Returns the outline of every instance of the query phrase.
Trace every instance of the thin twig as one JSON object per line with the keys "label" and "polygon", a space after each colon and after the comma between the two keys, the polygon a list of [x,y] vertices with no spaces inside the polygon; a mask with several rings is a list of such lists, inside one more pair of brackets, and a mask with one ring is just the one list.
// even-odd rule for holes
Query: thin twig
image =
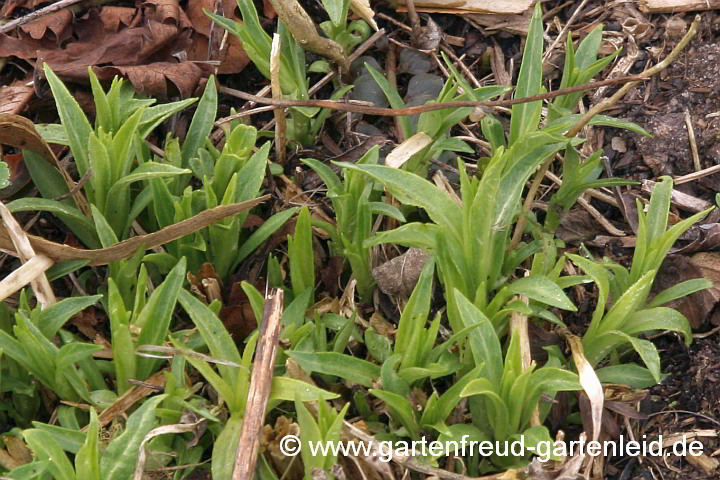
{"label": "thin twig", "polygon": [[568,31],[570,26],[573,24],[588,1],[589,0],[583,0],[577,8],[553,42],[548,49],[543,57],[543,62],[546,62],[549,58],[552,52],[557,44],[562,41],[565,35]]}
{"label": "thin twig", "polygon": [[691,152],[696,172],[702,170],[694,130],[692,125],[692,121],[689,110],[685,108],[684,116],[687,129],[689,143],[690,143]]}
{"label": "thin twig", "polygon": [[[396,109],[375,107],[354,103],[343,100],[280,100],[261,97],[238,90],[222,86],[218,88],[220,92],[259,104],[286,107],[317,107],[363,114],[382,116],[403,116],[414,115],[426,112],[446,109],[472,107],[504,107],[541,100],[545,100],[572,93],[591,90],[610,85],[626,84],[631,81],[634,85],[642,81],[646,80],[656,72],[648,74],[649,70],[641,74],[598,81],[527,97],[511,99],[490,101],[450,101]],[[588,120],[592,120],[593,114]]]}
{"label": "thin twig", "polygon": [[[385,35],[385,29],[380,29],[354,51],[349,58],[350,63],[361,56],[368,50],[381,38]],[[218,119],[215,123],[216,127],[235,119],[255,113],[272,110],[272,108],[262,107],[251,111],[243,110],[234,115]],[[319,81],[308,90],[309,95],[313,95],[332,80],[337,74],[336,70],[328,73]],[[269,86],[264,88],[259,92],[258,97],[262,97],[271,91]],[[251,101],[246,106],[251,107],[259,102]]]}
{"label": "thin twig", "polygon": [[720,165],[716,165],[696,172],[674,178],[673,181],[674,185],[678,185],[696,180],[716,173],[720,172]]}
{"label": "thin twig", "polygon": [[282,323],[283,303],[283,290],[278,289],[271,292],[266,299],[264,315],[250,382],[247,404],[242,430],[238,444],[232,480],[253,480],[259,451],[259,438],[264,422],[270,392],[279,336]]}
{"label": "thin twig", "polygon": [[41,9],[32,12],[24,16],[9,22],[4,25],[0,26],[0,34],[8,32],[20,26],[36,20],[42,17],[84,1],[85,0],[60,0],[60,1]]}

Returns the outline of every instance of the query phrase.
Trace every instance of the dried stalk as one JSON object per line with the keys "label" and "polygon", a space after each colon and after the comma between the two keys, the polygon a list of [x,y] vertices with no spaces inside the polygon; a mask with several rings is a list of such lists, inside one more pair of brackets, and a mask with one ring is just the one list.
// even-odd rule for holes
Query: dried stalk
{"label": "dried stalk", "polygon": [[271,385],[279,335],[282,324],[281,320],[283,311],[283,290],[277,288],[266,298],[264,315],[250,382],[247,405],[241,435],[239,439],[232,480],[253,480],[259,451],[259,438],[264,422]]}

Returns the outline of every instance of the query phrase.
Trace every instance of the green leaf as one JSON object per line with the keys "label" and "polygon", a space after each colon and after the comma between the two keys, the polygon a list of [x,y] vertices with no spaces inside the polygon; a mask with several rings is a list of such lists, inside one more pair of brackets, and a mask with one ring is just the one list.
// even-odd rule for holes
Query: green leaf
{"label": "green leaf", "polygon": [[383,184],[401,203],[423,208],[437,225],[449,231],[456,238],[462,238],[462,227],[461,218],[457,218],[458,206],[445,192],[428,181],[413,173],[391,167],[376,165],[357,165],[345,162],[333,162],[347,169],[362,172]]}
{"label": "green leaf", "polygon": [[308,159],[300,159],[304,164],[312,168],[321,178],[327,187],[328,193],[332,192],[338,194],[344,190],[343,184],[339,177],[337,176],[329,166],[324,163],[314,159],[306,158]]}
{"label": "green leaf", "polygon": [[50,433],[36,429],[32,429],[23,431],[23,436],[25,440],[37,459],[51,462],[48,469],[56,480],[75,480],[76,476],[73,467],[65,453],[55,440]]}
{"label": "green leaf", "polygon": [[[543,64],[542,60],[543,50],[543,25],[542,18],[543,14],[541,4],[537,3],[531,20],[526,42],[514,97],[516,99],[528,97],[542,93],[542,74]],[[541,101],[518,104],[512,106],[511,123],[509,144],[512,145],[526,134],[535,131],[538,127],[542,105]]]}
{"label": "green leaf", "polygon": [[161,402],[166,399],[168,395],[159,395],[145,401],[137,410],[130,415],[126,423],[124,432],[112,440],[103,453],[100,463],[102,480],[127,480],[131,477],[136,465],[140,445],[144,438],[154,427],[156,423],[156,409]]}
{"label": "green leaf", "polygon": [[292,285],[293,295],[298,296],[308,288],[315,289],[315,265],[314,258],[313,237],[310,219],[310,214],[307,207],[303,207],[298,216],[295,227],[295,236],[288,236],[288,254],[290,265],[290,277]]}
{"label": "green leaf", "polygon": [[87,172],[89,166],[88,153],[88,141],[92,132],[92,128],[80,106],[65,86],[50,68],[48,64],[44,64],[44,71],[48,82],[51,87],[61,122],[67,134],[72,152],[78,169],[78,173],[82,176]]}
{"label": "green leaf", "polygon": [[196,102],[197,98],[189,98],[180,101],[167,103],[145,108],[141,117],[138,135],[141,139],[147,138],[152,131],[169,117],[174,114],[186,108]]}
{"label": "green leaf", "polygon": [[689,323],[685,316],[675,309],[664,307],[656,307],[642,310],[632,313],[628,318],[622,330],[629,335],[636,335],[654,330],[667,330],[680,333],[684,335],[685,343],[688,347],[692,341],[692,331]]}
{"label": "green leaf", "polygon": [[489,380],[486,378],[479,378],[470,382],[463,390],[460,394],[461,397],[467,397],[477,395],[483,396],[488,400],[493,409],[491,415],[489,412],[489,421],[493,427],[495,440],[503,441],[509,432],[509,414],[507,406],[502,399],[496,392]]}
{"label": "green leaf", "polygon": [[46,211],[55,214],[77,234],[83,242],[91,242],[85,244],[90,248],[100,248],[95,231],[95,225],[77,209],[62,202],[41,198],[28,198],[16,199],[6,205],[11,212],[40,211]]}
{"label": "green leaf", "polygon": [[368,361],[347,355],[333,352],[326,352],[310,353],[294,351],[290,351],[286,354],[304,369],[310,373],[319,373],[337,376],[366,387],[371,387],[374,380],[380,377],[380,367]]}
{"label": "green leaf", "polygon": [[369,207],[372,214],[381,214],[386,216],[397,220],[401,222],[406,222],[405,218],[401,211],[397,208],[389,204],[382,202],[369,202]]}
{"label": "green leaf", "polygon": [[4,161],[0,161],[0,189],[4,189],[10,185],[10,173],[8,165]]}
{"label": "green leaf", "polygon": [[469,332],[469,342],[476,364],[483,364],[483,373],[493,387],[499,391],[502,379],[504,365],[501,346],[494,328],[489,319],[458,290],[455,290],[455,296],[459,313],[465,328],[478,324],[479,327]]}
{"label": "green leaf", "polygon": [[212,454],[211,470],[213,480],[231,480],[233,470],[237,453],[237,446],[242,432],[243,420],[242,416],[238,415],[231,415],[228,421],[220,434],[215,440],[213,447]]}
{"label": "green leaf", "polygon": [[293,401],[299,398],[302,401],[332,400],[339,397],[339,394],[332,393],[303,381],[287,377],[274,376],[272,382],[270,400],[280,400]]}
{"label": "green leaf", "polygon": [[[221,320],[205,305],[184,289],[180,289],[178,299],[180,303],[195,324],[203,339],[209,348],[212,356],[224,360],[240,364],[242,359],[232,338],[225,328]],[[237,383],[238,368],[219,364],[218,369],[223,377],[233,386]]]}
{"label": "green leaf", "polygon": [[78,430],[73,430],[54,425],[45,424],[41,422],[33,421],[32,423],[35,428],[44,432],[50,435],[55,443],[63,450],[70,453],[75,454],[81,449],[86,440],[86,434]]}
{"label": "green leaf", "polygon": [[[142,329],[137,341],[137,345],[160,345],[164,342],[169,330],[171,319],[176,305],[179,292],[185,279],[187,257],[182,257],[178,263],[166,277],[162,284],[155,289],[136,321]],[[139,380],[145,380],[157,369],[160,359],[141,357],[137,361],[136,375]]]}
{"label": "green leaf", "polygon": [[72,316],[88,307],[97,303],[102,298],[102,294],[93,296],[73,297],[64,299],[49,307],[39,312],[37,319],[37,326],[46,338],[51,339],[57,332]]}
{"label": "green leaf", "polygon": [[84,480],[101,480],[100,469],[99,438],[99,426],[97,414],[94,408],[91,407],[90,414],[90,421],[84,443],[75,456],[75,468],[77,476]]}
{"label": "green leaf", "polygon": [[248,238],[239,249],[231,271],[235,270],[239,264],[268,239],[273,234],[283,226],[299,209],[299,207],[292,207],[273,215],[269,218],[254,232]]}
{"label": "green leaf", "polygon": [[401,226],[392,230],[380,232],[362,243],[364,248],[382,244],[396,244],[411,247],[422,248],[432,250],[436,249],[436,241],[437,235],[442,229],[436,225],[429,223],[412,222]]}
{"label": "green leaf", "polygon": [[217,92],[214,75],[211,75],[206,84],[205,90],[199,102],[195,113],[193,117],[182,147],[182,166],[189,166],[189,160],[197,155],[197,150],[203,146],[213,127],[217,111]]}
{"label": "green leaf", "polygon": [[647,305],[648,308],[657,307],[677,299],[685,297],[699,291],[711,288],[713,285],[711,281],[703,278],[696,278],[679,283],[657,294]]}
{"label": "green leaf", "polygon": [[393,418],[405,427],[412,439],[419,439],[419,427],[415,419],[412,407],[409,401],[403,397],[394,393],[370,388],[369,392],[385,402]]}
{"label": "green leaf", "polygon": [[[402,99],[397,90],[391,87],[384,75],[379,72],[373,67],[367,63],[364,63],[365,67],[370,74],[381,89],[385,95],[392,108],[400,109],[405,107],[405,103]],[[406,116],[401,116],[400,120],[403,130],[404,138],[411,138],[413,130],[410,117]]]}
{"label": "green leaf", "polygon": [[508,286],[508,291],[512,294],[521,295],[548,305],[570,311],[577,311],[577,309],[557,284],[545,276],[537,275],[532,275],[527,277],[523,277],[515,281]]}
{"label": "green leaf", "polygon": [[89,343],[76,342],[67,344],[60,348],[56,358],[56,369],[59,371],[63,371],[67,369],[71,369],[74,363],[79,362],[89,357],[93,354],[104,349],[104,346]]}
{"label": "green leaf", "polygon": [[613,365],[594,370],[598,378],[602,383],[608,383],[626,385],[632,388],[643,389],[651,387],[658,384],[652,373],[646,368],[633,363],[626,363],[628,364]]}

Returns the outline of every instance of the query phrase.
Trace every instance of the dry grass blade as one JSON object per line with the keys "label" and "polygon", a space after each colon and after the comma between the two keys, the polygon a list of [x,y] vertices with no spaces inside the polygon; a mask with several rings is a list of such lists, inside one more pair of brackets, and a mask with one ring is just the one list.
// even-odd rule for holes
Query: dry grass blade
{"label": "dry grass blade", "polygon": [[237,452],[232,476],[232,480],[252,480],[254,474],[260,447],[259,438],[263,427],[271,386],[279,336],[282,324],[283,304],[284,293],[282,289],[272,291],[266,298],[264,316],[251,376],[246,410],[240,438],[238,442]]}
{"label": "dry grass blade", "polygon": [[201,424],[207,421],[204,417],[193,423],[165,425],[154,429],[145,436],[140,446],[135,470],[133,480],[141,480],[146,477],[144,475],[145,464],[147,459],[147,451],[146,446],[148,442],[159,435],[168,434],[179,434],[193,431]]}
{"label": "dry grass blade", "polygon": [[[282,99],[283,95],[281,87],[280,59],[281,55],[281,37],[276,32],[273,36],[270,60],[270,68],[272,97],[275,99]],[[283,108],[279,107],[274,109],[274,115],[276,123],[275,128],[275,138],[276,142],[275,149],[277,162],[284,165],[286,158],[286,147],[287,143],[286,134],[286,114]]]}
{"label": "dry grass blade", "polygon": [[[56,262],[81,259],[90,260],[90,265],[97,266],[129,258],[136,253],[139,248],[150,249],[177,239],[203,228],[215,222],[248,210],[268,199],[271,195],[266,195],[249,201],[228,205],[222,205],[202,212],[188,219],[152,233],[131,238],[107,248],[92,250],[80,249],[49,241],[40,237],[28,235],[29,243],[37,251],[47,256]],[[14,246],[8,231],[0,228],[0,249],[7,251],[14,255],[18,255],[18,251]]]}
{"label": "dry grass blade", "polygon": [[399,168],[411,158],[411,157],[425,148],[432,142],[432,138],[423,132],[419,132],[406,140],[392,151],[386,158],[385,165],[395,168]]}
{"label": "dry grass blade", "polygon": [[0,282],[0,301],[4,300],[30,283],[45,272],[49,268],[55,263],[45,255],[35,255],[28,261],[18,268],[13,271]]}
{"label": "dry grass blade", "polygon": [[[37,255],[33,248],[27,234],[14,218],[11,213],[4,204],[0,201],[0,215],[5,226],[4,231],[11,246],[17,253],[17,255],[24,264]],[[49,282],[43,270],[39,275],[29,281],[39,303],[45,308],[56,303],[56,299]]]}
{"label": "dry grass blade", "polygon": [[[133,386],[121,396],[111,405],[100,413],[98,417],[99,426],[104,426],[111,422],[120,415],[127,411],[139,401],[158,391],[154,387],[163,387],[166,379],[164,370],[161,370],[150,377],[145,383],[148,386]],[[87,432],[87,426],[82,430]]]}
{"label": "dry grass blade", "polygon": [[[158,345],[141,345],[136,348],[136,354],[139,356],[143,356],[151,358],[158,358],[169,359],[177,355],[194,358],[210,363],[218,364],[245,369],[245,367],[235,362],[220,359],[199,353],[192,350],[175,348]],[[149,355],[145,352],[154,353],[158,353],[163,355]]]}
{"label": "dry grass blade", "polygon": [[[571,349],[572,357],[579,375],[579,381],[590,403],[592,423],[592,430],[591,441],[597,441],[600,435],[602,423],[602,417],[604,405],[604,393],[603,388],[593,368],[584,355],[584,351],[581,338],[573,334],[566,327],[561,327],[557,329],[561,337],[565,339]],[[594,456],[591,460],[587,468],[586,475],[592,467]]]}

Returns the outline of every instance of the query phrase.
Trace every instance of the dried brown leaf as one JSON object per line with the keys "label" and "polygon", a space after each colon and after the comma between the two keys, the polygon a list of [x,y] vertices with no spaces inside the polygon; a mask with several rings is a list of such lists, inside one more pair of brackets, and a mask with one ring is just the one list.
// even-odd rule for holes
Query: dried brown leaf
{"label": "dried brown leaf", "polygon": [[[30,35],[32,39],[39,40],[47,36],[51,40],[59,44],[66,40],[72,33],[72,25],[73,15],[69,10],[65,9],[41,17],[20,27],[22,31]],[[48,35],[49,31],[53,36]]]}
{"label": "dried brown leaf", "polygon": [[34,95],[34,90],[31,83],[31,79],[25,79],[16,81],[9,85],[0,86],[0,114],[8,113],[13,114],[19,114],[27,105]]}
{"label": "dried brown leaf", "polygon": [[[255,199],[241,203],[219,206],[202,212],[188,219],[147,235],[136,236],[107,248],[92,250],[84,250],[53,242],[37,236],[28,235],[29,242],[37,252],[45,254],[56,262],[79,259],[90,260],[90,265],[103,265],[111,262],[129,258],[140,248],[151,249],[155,247],[177,239],[207,226],[218,220],[244,212],[268,199],[269,194]],[[16,251],[7,231],[3,227],[0,231],[0,248],[17,255]]]}

